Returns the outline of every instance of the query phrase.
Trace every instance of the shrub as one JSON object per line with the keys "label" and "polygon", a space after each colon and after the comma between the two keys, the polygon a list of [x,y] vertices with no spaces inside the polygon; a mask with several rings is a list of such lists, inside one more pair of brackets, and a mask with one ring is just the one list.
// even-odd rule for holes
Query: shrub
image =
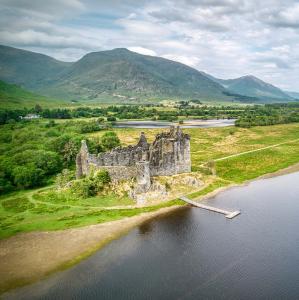
{"label": "shrub", "polygon": [[115,122],[116,120],[117,119],[113,116],[108,116],[107,119],[108,122]]}
{"label": "shrub", "polygon": [[56,184],[59,188],[63,188],[67,186],[71,181],[75,179],[75,176],[74,171],[70,171],[69,169],[63,169],[62,172],[57,175],[56,178],[55,182]]}
{"label": "shrub", "polygon": [[90,178],[82,178],[84,179],[76,180],[74,181],[72,185],[72,191],[79,196],[83,197],[81,198],[86,198],[91,197],[96,195],[96,191],[94,183]]}
{"label": "shrub", "polygon": [[54,120],[49,120],[49,122],[44,126],[47,128],[54,127],[56,124]]}
{"label": "shrub", "polygon": [[115,132],[111,131],[109,131],[104,134],[101,139],[101,143],[104,149],[106,150],[110,150],[118,146],[120,146],[120,141],[118,137]]}
{"label": "shrub", "polygon": [[93,180],[96,191],[97,192],[101,192],[106,184],[108,184],[111,180],[110,176],[107,170],[102,169],[102,170],[99,171],[94,175]]}
{"label": "shrub", "polygon": [[26,188],[38,186],[42,184],[44,177],[44,172],[42,169],[38,168],[32,163],[22,166],[18,166],[13,169],[14,184],[22,188]]}
{"label": "shrub", "polygon": [[38,150],[26,150],[22,152],[17,154],[13,157],[15,164],[20,165],[29,164],[33,164],[38,168],[43,170],[45,174],[46,174],[50,175],[56,173],[61,170],[61,160],[58,154],[54,152],[50,151]]}
{"label": "shrub", "polygon": [[83,198],[86,198],[94,196],[99,193],[103,191],[104,187],[111,181],[109,174],[107,170],[101,170],[96,173],[95,174],[88,177],[86,177],[82,179],[73,181],[72,185],[71,186],[71,191]]}
{"label": "shrub", "polygon": [[0,175],[1,176],[0,179],[0,194],[3,194],[12,190],[13,190],[13,187],[10,181]]}

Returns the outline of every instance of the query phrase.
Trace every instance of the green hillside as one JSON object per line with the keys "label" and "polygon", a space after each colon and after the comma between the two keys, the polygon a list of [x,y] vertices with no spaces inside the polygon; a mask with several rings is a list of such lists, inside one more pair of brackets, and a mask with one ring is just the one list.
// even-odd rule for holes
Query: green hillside
{"label": "green hillside", "polygon": [[54,58],[41,54],[11,47],[0,45],[0,80],[10,83],[17,84],[31,90],[33,90],[41,86],[45,86],[55,79],[56,79],[67,69],[71,66],[71,63],[62,62],[54,59]]}
{"label": "green hillside", "polygon": [[236,79],[222,80],[180,63],[159,57],[143,55],[121,48],[112,50],[89,53],[76,62],[70,63],[59,61],[46,55],[0,45],[0,80],[10,83],[17,84],[33,92],[55,98],[73,100],[83,100],[89,103],[97,104],[99,101],[109,103],[126,103],[131,102],[140,103],[158,100],[177,100],[198,99],[204,102],[219,102],[223,103],[233,101],[250,103],[265,102],[290,101],[294,99],[278,88],[253,76],[244,76]]}
{"label": "green hillside", "polygon": [[233,93],[250,97],[255,97],[268,102],[283,101],[291,101],[293,100],[292,96],[288,94],[280,89],[270,84],[263,81],[256,77],[251,75],[245,76],[240,77],[240,78],[224,80],[225,79],[219,79],[208,75],[210,79],[211,79],[220,84],[228,90]]}
{"label": "green hillside", "polygon": [[115,99],[121,102],[128,100],[143,99],[174,99],[197,98],[204,100],[226,101],[232,98],[224,94],[225,88],[203,75],[198,71],[180,63],[157,57],[143,55],[124,49],[118,49],[89,53],[75,63],[67,63],[58,61],[48,56],[28,51],[0,45],[0,80],[20,85],[32,91],[49,96],[59,98],[92,100],[105,99]]}
{"label": "green hillside", "polygon": [[225,89],[219,84],[204,76],[196,70],[180,63],[157,57],[147,56],[135,53],[125,49],[113,49],[115,50],[90,53],[72,65],[64,75],[56,82],[55,82],[40,90],[55,96],[59,95],[90,99],[106,97],[108,95],[113,95],[121,100],[122,99],[133,97],[148,98],[183,98],[190,97],[204,99],[215,99],[224,100],[229,98],[222,93]]}
{"label": "green hillside", "polygon": [[26,107],[27,108],[31,108],[38,104],[39,104],[43,107],[54,107],[62,105],[64,106],[67,105],[67,102],[55,99],[50,99],[44,96],[39,95],[25,90],[17,85],[13,84],[9,84],[5,82],[0,80],[0,108],[22,108]]}

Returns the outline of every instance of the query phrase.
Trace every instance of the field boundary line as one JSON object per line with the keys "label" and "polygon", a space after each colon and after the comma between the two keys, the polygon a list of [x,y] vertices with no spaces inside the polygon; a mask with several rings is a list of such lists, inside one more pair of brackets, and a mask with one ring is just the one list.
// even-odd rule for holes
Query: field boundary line
{"label": "field boundary line", "polygon": [[299,141],[299,139],[295,139],[297,140],[293,140],[285,142],[272,145],[256,149],[243,152],[235,154],[220,158],[214,160],[215,162],[224,160],[235,157],[240,156],[246,154],[252,153],[260,151],[277,147],[281,145],[287,144],[289,143],[293,143]]}

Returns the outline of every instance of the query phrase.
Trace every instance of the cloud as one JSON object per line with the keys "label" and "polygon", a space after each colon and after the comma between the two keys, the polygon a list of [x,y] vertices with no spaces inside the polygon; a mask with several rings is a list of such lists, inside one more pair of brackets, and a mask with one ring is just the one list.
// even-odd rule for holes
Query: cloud
{"label": "cloud", "polygon": [[191,67],[196,67],[200,61],[200,59],[198,57],[194,56],[188,56],[178,55],[170,54],[166,54],[162,56],[167,59],[172,60],[179,62],[180,62],[187,65]]}
{"label": "cloud", "polygon": [[0,0],[0,43],[47,54],[61,60],[77,60],[88,52],[123,47],[142,54],[159,56],[178,61],[221,78],[231,78],[251,74],[276,85],[299,91],[299,5],[297,0],[180,0],[172,0],[112,0],[108,1],[88,0],[54,0],[50,1],[28,0]]}
{"label": "cloud", "polygon": [[155,56],[158,54],[154,51],[143,47],[128,47],[129,50],[137,53],[145,55]]}
{"label": "cloud", "polygon": [[1,7],[7,11],[11,12],[15,11],[19,13],[25,17],[35,16],[50,19],[54,19],[59,18],[63,16],[72,15],[81,12],[85,10],[85,5],[81,1],[77,0],[53,0],[49,1],[29,0],[1,0]]}
{"label": "cloud", "polygon": [[265,20],[265,22],[272,26],[277,27],[299,29],[299,3],[294,3],[285,7],[280,7],[280,9],[275,8],[269,11],[264,13],[263,16]]}

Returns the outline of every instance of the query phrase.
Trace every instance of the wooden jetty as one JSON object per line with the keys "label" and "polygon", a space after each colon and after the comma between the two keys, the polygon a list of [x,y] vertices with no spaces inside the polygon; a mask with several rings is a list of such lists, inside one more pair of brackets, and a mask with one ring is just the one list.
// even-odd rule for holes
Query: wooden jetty
{"label": "wooden jetty", "polygon": [[229,211],[217,208],[199,203],[199,202],[192,201],[192,200],[184,196],[183,196],[179,198],[181,199],[181,200],[192,205],[200,208],[218,213],[225,215],[226,218],[231,219],[237,216],[242,212],[238,211]]}

